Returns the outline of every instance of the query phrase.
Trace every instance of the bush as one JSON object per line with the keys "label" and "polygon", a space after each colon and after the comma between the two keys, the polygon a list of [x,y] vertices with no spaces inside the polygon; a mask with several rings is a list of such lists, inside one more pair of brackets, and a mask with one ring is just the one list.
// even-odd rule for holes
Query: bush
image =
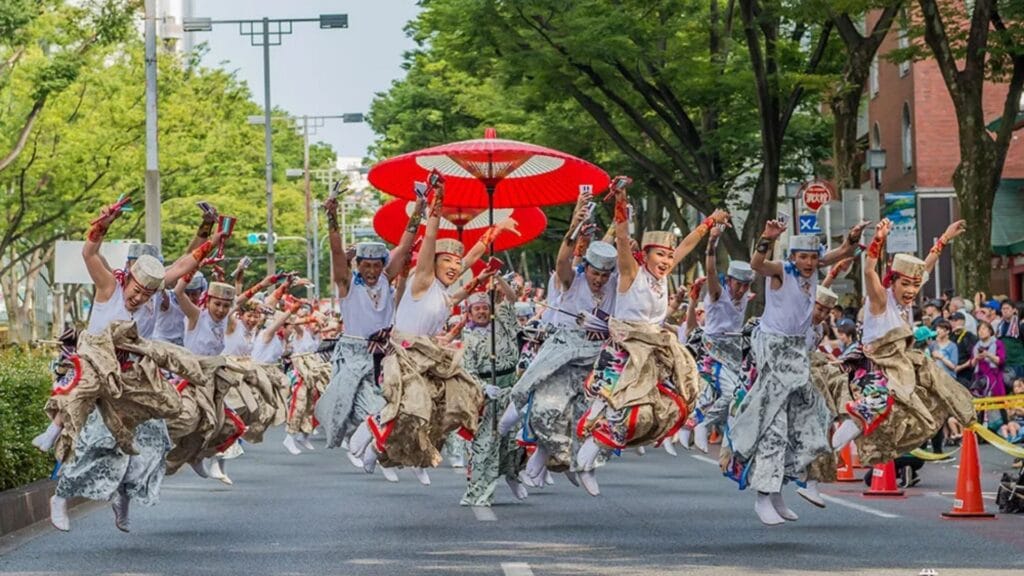
{"label": "bush", "polygon": [[37,352],[28,352],[18,349],[0,350],[0,491],[20,486],[49,476],[53,466],[52,455],[42,453],[30,444],[31,439],[45,429],[49,421],[43,410],[51,389],[51,379],[49,367],[50,357]]}

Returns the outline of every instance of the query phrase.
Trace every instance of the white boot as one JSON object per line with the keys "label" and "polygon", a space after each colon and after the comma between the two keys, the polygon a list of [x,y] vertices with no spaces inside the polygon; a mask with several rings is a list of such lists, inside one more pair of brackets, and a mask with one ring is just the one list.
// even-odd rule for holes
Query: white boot
{"label": "white boot", "polygon": [[527,474],[525,470],[523,470],[518,474],[518,478],[521,483],[531,488],[540,488],[540,486]]}
{"label": "white boot", "polygon": [[33,439],[30,443],[44,453],[52,449],[62,430],[62,426],[58,426],[51,422],[45,431]]}
{"label": "white boot", "polygon": [[662,446],[666,452],[670,455],[674,457],[678,456],[678,453],[675,448],[673,442],[673,438],[669,437],[670,438],[665,438],[662,442]]}
{"label": "white boot", "polygon": [[365,419],[358,427],[349,439],[349,451],[358,458],[363,457],[364,452],[371,443],[374,438]]}
{"label": "white boot", "polygon": [[342,442],[341,441],[340,448],[344,450],[349,450],[349,445],[348,440],[346,437]]}
{"label": "white boot", "polygon": [[503,436],[510,432],[520,420],[520,415],[514,403],[510,402],[507,408],[499,420],[498,429],[498,433]]}
{"label": "white boot", "polygon": [[555,484],[552,474],[547,470],[545,468],[544,483],[545,485],[552,486]]}
{"label": "white boot", "polygon": [[525,486],[517,480],[510,478],[506,478],[506,481],[513,494],[516,499],[521,501],[527,499],[528,495],[528,492]]}
{"label": "white boot", "polygon": [[676,436],[676,440],[683,449],[688,450],[690,449],[690,442],[692,435],[692,430],[687,428],[683,428],[679,430]]}
{"label": "white boot", "polygon": [[589,437],[580,447],[576,455],[578,468],[583,471],[592,470],[600,453],[600,449],[593,437]]}
{"label": "white boot", "polygon": [[220,476],[215,478],[227,485],[233,485],[233,482],[226,472],[226,460],[222,457],[218,456],[213,459],[220,473]]}
{"label": "white boot", "polygon": [[303,434],[299,439],[299,444],[305,449],[309,451],[314,451],[315,448],[309,439],[309,435]]}
{"label": "white boot", "polygon": [[119,489],[114,495],[111,501],[114,515],[115,526],[121,531],[126,533],[130,532],[129,511],[130,499],[126,494],[122,494]]}
{"label": "white boot", "polygon": [[351,464],[355,467],[361,469],[363,468],[363,463],[361,459],[350,452],[346,450],[345,454]]}
{"label": "white boot", "polygon": [[538,444],[535,450],[526,463],[525,470],[526,475],[532,479],[534,484],[542,484],[547,463],[548,457],[548,451]]}
{"label": "white boot", "polygon": [[460,448],[458,455],[457,453],[449,457],[449,462],[452,468],[459,469],[465,467],[465,459]]}
{"label": "white boot", "polygon": [[70,529],[70,521],[67,508],[67,499],[55,495],[50,498],[50,516],[51,524],[57,529],[67,533]]}
{"label": "white boot", "polygon": [[781,517],[772,504],[769,494],[758,493],[755,503],[755,511],[763,524],[770,526],[784,524],[785,520]]}
{"label": "white boot", "polygon": [[190,467],[194,470],[196,474],[202,478],[209,478],[209,474],[206,469],[204,461],[200,460],[199,461],[191,462]]}
{"label": "white boot", "polygon": [[284,440],[283,444],[286,449],[289,453],[293,455],[297,455],[301,454],[301,449],[297,446],[295,438],[292,434],[287,434]]}
{"label": "white boot", "polygon": [[693,432],[694,444],[700,451],[706,454],[709,452],[709,430],[707,425],[703,422],[695,427]]}
{"label": "white boot", "polygon": [[858,425],[852,419],[845,419],[833,435],[831,441],[832,449],[839,450],[862,434],[862,432]]}
{"label": "white boot", "polygon": [[812,504],[820,508],[825,508],[826,504],[818,489],[818,482],[813,480],[808,480],[805,487],[800,487],[796,489],[796,493]]}
{"label": "white boot", "polygon": [[399,482],[399,475],[398,477],[397,472],[394,468],[384,467],[382,466],[381,470],[384,477],[388,482],[395,483]]}
{"label": "white boot", "polygon": [[769,500],[775,510],[779,515],[779,516],[788,521],[796,521],[799,517],[795,512],[788,508],[784,502],[781,492],[770,493]]}
{"label": "white boot", "polygon": [[376,449],[373,445],[369,445],[363,452],[361,460],[364,472],[371,474],[373,473],[377,463],[378,455]]}
{"label": "white boot", "polygon": [[204,461],[204,465],[208,473],[209,477],[220,481],[224,482],[225,475],[221,468],[221,463],[219,459],[215,457],[211,457]]}
{"label": "white boot", "polygon": [[422,485],[427,486],[431,485],[431,481],[426,469],[415,467],[412,470],[417,479]]}
{"label": "white boot", "polygon": [[646,448],[643,446],[638,446],[636,449],[637,454],[641,456],[647,455],[646,454]]}
{"label": "white boot", "polygon": [[579,472],[578,477],[586,492],[592,496],[600,496],[600,491],[596,478],[595,473],[592,469],[587,471]]}

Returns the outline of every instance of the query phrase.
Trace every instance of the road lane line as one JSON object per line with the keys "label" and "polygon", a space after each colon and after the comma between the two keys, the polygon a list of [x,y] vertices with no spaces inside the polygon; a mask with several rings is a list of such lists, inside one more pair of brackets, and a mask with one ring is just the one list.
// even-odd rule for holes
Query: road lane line
{"label": "road lane line", "polygon": [[534,574],[528,563],[501,563],[501,567],[505,576],[534,576]]}
{"label": "road lane line", "polygon": [[478,521],[485,522],[492,522],[497,521],[497,517],[490,507],[474,506],[472,508],[474,515]]}
{"label": "road lane line", "polygon": [[884,518],[892,519],[901,517],[898,515],[878,510],[867,506],[824,494],[821,494],[821,498],[827,502],[833,503],[842,506]]}
{"label": "road lane line", "polygon": [[696,454],[690,454],[691,457],[702,462],[708,463],[719,467],[719,462],[707,456]]}

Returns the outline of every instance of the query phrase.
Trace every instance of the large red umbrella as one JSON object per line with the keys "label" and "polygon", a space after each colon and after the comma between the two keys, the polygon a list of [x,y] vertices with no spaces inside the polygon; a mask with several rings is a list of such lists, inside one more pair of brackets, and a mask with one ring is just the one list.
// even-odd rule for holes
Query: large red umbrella
{"label": "large red umbrella", "polygon": [[[494,251],[503,251],[527,244],[541,235],[546,227],[548,219],[539,208],[506,208],[496,209],[494,217],[498,221],[511,217],[517,222],[520,235],[508,233],[498,236],[494,243]],[[488,219],[485,209],[466,209],[443,207],[438,238],[453,238],[461,241],[467,246],[473,246],[488,228]],[[387,203],[376,212],[373,221],[374,230],[381,238],[393,244],[398,244],[404,232],[415,203],[398,199]],[[425,225],[421,223],[419,233],[423,233]]]}
{"label": "large red umbrella", "polygon": [[445,204],[471,208],[547,206],[575,202],[582,186],[591,186],[594,193],[599,193],[609,186],[609,177],[602,169],[586,161],[559,151],[519,141],[499,139],[493,129],[487,129],[484,138],[450,143],[400,155],[376,164],[368,174],[369,182],[380,190],[407,200],[415,200],[413,181],[427,181],[432,170],[438,170],[445,178]]}
{"label": "large red umbrella", "polygon": [[[523,142],[499,139],[494,128],[487,128],[483,138],[446,144],[408,153],[380,162],[371,169],[368,175],[370,183],[378,189],[407,200],[415,200],[414,181],[429,181],[430,173],[435,170],[445,177],[444,205],[468,208],[488,208],[488,225],[494,225],[494,208],[534,207],[575,202],[584,186],[597,195],[609,186],[610,180],[606,172],[589,162],[559,151]],[[496,383],[495,369],[496,345],[495,324],[492,318],[491,327],[492,386]],[[495,292],[491,289],[491,309],[494,310]],[[493,255],[494,244],[489,251]]]}

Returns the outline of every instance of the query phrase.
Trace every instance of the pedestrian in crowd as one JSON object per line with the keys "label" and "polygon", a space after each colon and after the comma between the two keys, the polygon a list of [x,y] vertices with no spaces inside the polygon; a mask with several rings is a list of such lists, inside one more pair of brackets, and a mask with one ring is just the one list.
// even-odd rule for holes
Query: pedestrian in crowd
{"label": "pedestrian in crowd", "polygon": [[1005,364],[1006,353],[1003,343],[996,338],[991,324],[987,322],[981,322],[978,331],[979,339],[974,348],[972,363],[975,369],[972,392],[977,397],[1005,396],[1005,384],[1002,369]]}
{"label": "pedestrian in crowd", "polygon": [[977,335],[966,328],[966,320],[971,317],[958,310],[950,315],[949,320],[952,330],[950,337],[957,347],[958,355],[958,364],[955,370],[957,380],[966,386],[970,383],[973,378],[974,369],[972,363],[974,347],[977,342]]}
{"label": "pedestrian in crowd", "polygon": [[[1024,441],[1024,408],[1011,408],[1007,410],[1008,419],[999,427],[998,433],[1006,440],[1013,443],[1019,443]],[[1024,395],[1024,378],[1018,378],[1013,381],[1013,395]]]}
{"label": "pedestrian in crowd", "polygon": [[996,336],[1003,345],[1006,352],[1005,371],[1008,375],[1006,379],[1011,379],[1024,376],[1024,342],[1021,338],[1021,323],[1017,306],[1011,300],[1004,300],[1000,306],[1000,315],[998,323],[993,325]]}
{"label": "pedestrian in crowd", "polygon": [[957,345],[949,338],[952,330],[950,322],[944,319],[939,319],[935,325],[935,339],[929,344],[928,349],[932,357],[939,366],[952,377],[956,378],[956,369],[958,365],[959,354]]}

